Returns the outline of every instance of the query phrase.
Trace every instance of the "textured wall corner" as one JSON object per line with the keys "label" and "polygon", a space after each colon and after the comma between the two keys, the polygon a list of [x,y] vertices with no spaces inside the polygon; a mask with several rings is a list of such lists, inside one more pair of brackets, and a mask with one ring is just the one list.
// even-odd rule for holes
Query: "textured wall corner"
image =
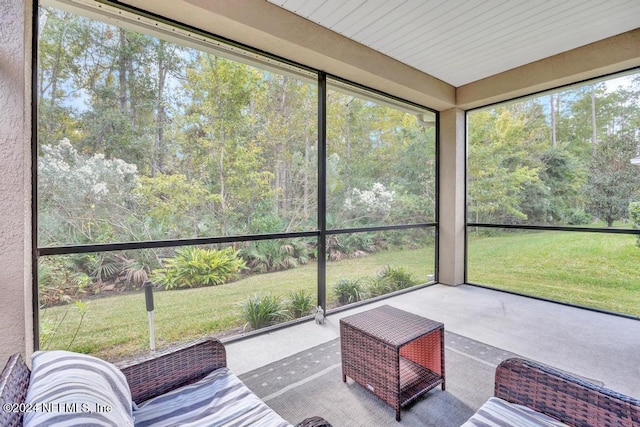
{"label": "textured wall corner", "polygon": [[31,50],[31,2],[20,0],[3,0],[0,4],[0,105],[2,109],[0,116],[0,211],[0,329],[0,360],[4,361],[11,354],[20,352],[26,355],[32,351],[31,267],[30,208],[30,76]]}

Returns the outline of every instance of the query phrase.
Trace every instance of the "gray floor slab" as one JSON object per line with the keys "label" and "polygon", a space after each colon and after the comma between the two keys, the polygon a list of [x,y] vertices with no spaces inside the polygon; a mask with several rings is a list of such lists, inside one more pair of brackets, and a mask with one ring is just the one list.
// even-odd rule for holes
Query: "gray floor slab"
{"label": "gray floor slab", "polygon": [[310,321],[244,340],[226,343],[229,368],[239,375],[328,341],[339,336],[339,318],[384,304],[388,304],[445,323],[445,330],[539,361],[593,380],[619,392],[640,398],[640,321],[533,299],[468,285],[457,286],[436,285],[328,316],[323,326]]}

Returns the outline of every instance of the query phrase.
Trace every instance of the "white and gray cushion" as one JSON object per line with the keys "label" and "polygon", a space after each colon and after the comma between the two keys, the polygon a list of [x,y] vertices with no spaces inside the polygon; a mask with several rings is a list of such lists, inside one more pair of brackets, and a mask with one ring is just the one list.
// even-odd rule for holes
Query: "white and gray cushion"
{"label": "white and gray cushion", "polygon": [[206,377],[196,383],[188,385],[144,402],[134,409],[133,413],[136,427],[149,426],[159,427],[164,426],[253,426],[288,427],[292,426],[265,404],[232,373],[225,367],[212,372]]}
{"label": "white and gray cushion", "polygon": [[510,403],[500,398],[492,397],[465,423],[460,427],[568,427],[567,425],[555,419],[524,406]]}
{"label": "white and gray cushion", "polygon": [[133,426],[131,393],[125,377],[113,364],[91,356],[71,352],[55,350],[35,352],[32,357],[32,369],[29,387],[25,401],[31,411],[24,415],[24,426],[67,426],[76,425],[97,426],[115,426],[122,427]]}

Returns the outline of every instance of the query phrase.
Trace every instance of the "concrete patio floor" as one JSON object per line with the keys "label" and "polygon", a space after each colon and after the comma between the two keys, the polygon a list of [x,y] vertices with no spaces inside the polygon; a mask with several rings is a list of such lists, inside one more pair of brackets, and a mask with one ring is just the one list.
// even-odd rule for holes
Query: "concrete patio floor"
{"label": "concrete patio floor", "polygon": [[339,318],[386,304],[444,323],[446,330],[553,366],[593,380],[609,388],[640,399],[640,321],[510,294],[468,285],[457,286],[436,285],[327,316],[325,325],[317,325],[313,320],[264,334],[226,344],[228,365],[235,374],[239,375],[339,337]]}

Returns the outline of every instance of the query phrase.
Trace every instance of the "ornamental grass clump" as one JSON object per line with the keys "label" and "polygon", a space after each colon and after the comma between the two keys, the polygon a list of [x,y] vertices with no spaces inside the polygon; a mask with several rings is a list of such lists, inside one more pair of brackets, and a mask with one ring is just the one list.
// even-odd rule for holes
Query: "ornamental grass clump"
{"label": "ornamental grass clump", "polygon": [[388,265],[378,273],[374,281],[380,281],[385,284],[389,292],[410,288],[419,284],[418,280],[410,273],[401,267],[392,267]]}
{"label": "ornamental grass clump", "polygon": [[333,286],[333,293],[340,305],[344,305],[356,302],[364,299],[364,287],[362,281],[359,279],[354,279],[342,278]]}
{"label": "ornamental grass clump", "polygon": [[300,289],[301,290],[291,290],[289,293],[289,299],[287,305],[287,310],[291,318],[295,319],[298,318],[303,317],[309,314],[314,306],[314,296],[310,293],[304,290]]}
{"label": "ornamental grass clump", "polygon": [[246,322],[245,329],[249,326],[254,330],[273,325],[278,323],[286,318],[287,311],[280,297],[271,294],[261,295],[257,293],[241,304],[241,316]]}

